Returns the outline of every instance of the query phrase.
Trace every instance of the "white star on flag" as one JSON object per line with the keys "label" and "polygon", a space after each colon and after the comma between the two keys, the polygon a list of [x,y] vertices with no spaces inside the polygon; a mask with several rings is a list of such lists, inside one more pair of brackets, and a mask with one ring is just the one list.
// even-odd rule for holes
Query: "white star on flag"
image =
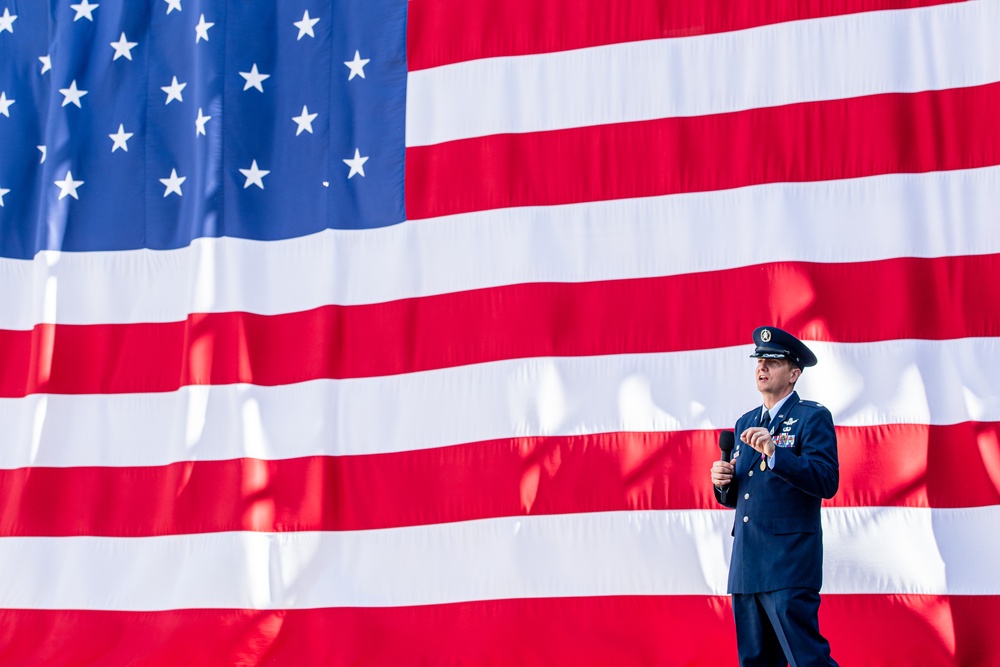
{"label": "white star on flag", "polygon": [[173,99],[183,102],[182,94],[182,90],[186,87],[187,83],[178,83],[177,77],[173,76],[171,85],[161,87],[161,90],[167,93],[167,98],[164,104],[169,104]]}
{"label": "white star on flag", "polygon": [[261,179],[271,172],[268,170],[263,170],[259,169],[256,160],[254,160],[250,169],[239,169],[242,175],[246,177],[246,181],[244,185],[244,189],[248,188],[251,184],[256,185],[261,189],[265,189]]}
{"label": "white star on flag", "polygon": [[4,92],[0,92],[0,114],[10,118],[9,107],[15,103],[15,99],[7,99],[5,90]]}
{"label": "white star on flag", "polygon": [[68,195],[78,200],[77,188],[82,185],[85,181],[74,181],[70,170],[67,170],[65,178],[61,181],[57,181],[53,182],[60,188],[60,193],[58,199],[61,200]]}
{"label": "white star on flag", "polygon": [[206,22],[203,13],[200,17],[199,23],[195,26],[196,32],[196,43],[203,39],[207,42],[209,41],[208,30],[216,24],[213,22]]}
{"label": "white star on flag", "polygon": [[356,174],[360,174],[363,178],[365,175],[363,166],[368,160],[370,156],[360,156],[359,149],[356,148],[354,156],[352,159],[345,159],[342,161],[350,167],[348,179],[352,178]]}
{"label": "white star on flag", "polygon": [[243,91],[246,91],[252,87],[263,93],[262,82],[271,76],[268,74],[263,74],[259,73],[256,62],[254,63],[250,72],[238,72],[246,81]]}
{"label": "white star on flag", "polygon": [[3,198],[6,194],[10,192],[10,189],[0,187],[0,207],[4,206]]}
{"label": "white star on flag", "polygon": [[83,0],[83,3],[72,5],[69,6],[77,12],[74,18],[74,22],[82,18],[86,18],[92,22],[93,22],[93,18],[92,14],[93,10],[100,6],[97,4],[89,4],[89,0]]}
{"label": "white star on flag", "polygon": [[35,147],[41,152],[40,164],[44,163],[46,158],[47,148],[45,145],[39,145]]}
{"label": "white star on flag", "polygon": [[198,116],[195,121],[196,125],[196,135],[206,135],[205,124],[213,117],[203,115],[202,108],[199,107],[198,112]]}
{"label": "white star on flag", "polygon": [[123,57],[131,61],[132,60],[131,49],[135,47],[137,43],[128,41],[124,32],[122,32],[118,42],[109,43],[115,50],[113,61]]}
{"label": "white star on flag", "polygon": [[134,133],[128,133],[124,131],[123,124],[120,124],[117,133],[108,135],[113,141],[112,153],[120,148],[127,153],[128,150],[127,141],[132,137]]}
{"label": "white star on flag", "polygon": [[59,92],[65,96],[62,105],[64,107],[71,103],[75,105],[79,108],[83,108],[79,100],[88,93],[88,91],[78,89],[75,78],[71,83],[69,88],[59,89]]}
{"label": "white star on flag", "polygon": [[292,24],[299,29],[297,40],[301,40],[303,36],[307,35],[314,38],[315,36],[313,28],[320,19],[318,18],[310,18],[308,10],[304,12],[303,19]]}
{"label": "white star on flag", "polygon": [[298,124],[296,132],[297,137],[301,132],[306,131],[313,134],[312,122],[319,115],[316,113],[309,114],[306,104],[304,105],[300,116],[294,117],[291,119]]}
{"label": "white star on flag", "polygon": [[350,70],[348,81],[352,80],[357,75],[364,79],[365,78],[364,67],[366,65],[370,62],[370,59],[361,59],[360,56],[359,51],[356,50],[353,61],[344,61],[344,63]]}
{"label": "white star on flag", "polygon": [[170,193],[175,193],[179,196],[182,196],[181,185],[186,179],[186,177],[179,177],[175,168],[173,168],[168,178],[162,178],[158,180],[166,187],[163,197],[166,198]]}
{"label": "white star on flag", "polygon": [[49,54],[45,56],[38,57],[38,59],[42,64],[42,68],[40,74],[43,74],[47,72],[51,69],[51,58]]}
{"label": "white star on flag", "polygon": [[13,34],[13,22],[19,17],[16,15],[11,15],[8,8],[5,7],[3,15],[0,18],[0,32],[7,31]]}
{"label": "white star on flag", "polygon": [[181,0],[165,0],[168,5],[166,12],[166,14],[170,14],[175,8],[178,12],[182,11]]}

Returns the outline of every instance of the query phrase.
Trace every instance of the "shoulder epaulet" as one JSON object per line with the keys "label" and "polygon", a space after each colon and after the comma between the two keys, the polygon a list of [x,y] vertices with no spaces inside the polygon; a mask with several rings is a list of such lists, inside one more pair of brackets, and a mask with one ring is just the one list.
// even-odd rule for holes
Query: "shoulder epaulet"
{"label": "shoulder epaulet", "polygon": [[827,410],[825,406],[818,402],[809,400],[800,400],[799,405],[814,409],[818,409]]}

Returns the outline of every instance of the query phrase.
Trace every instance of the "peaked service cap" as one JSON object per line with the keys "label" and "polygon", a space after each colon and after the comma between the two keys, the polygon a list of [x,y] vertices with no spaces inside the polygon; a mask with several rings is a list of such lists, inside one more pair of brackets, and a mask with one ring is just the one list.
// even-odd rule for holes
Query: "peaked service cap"
{"label": "peaked service cap", "polygon": [[808,347],[793,335],[778,328],[763,326],[754,330],[752,336],[756,347],[751,357],[773,359],[788,359],[800,368],[810,367],[817,364],[817,357]]}

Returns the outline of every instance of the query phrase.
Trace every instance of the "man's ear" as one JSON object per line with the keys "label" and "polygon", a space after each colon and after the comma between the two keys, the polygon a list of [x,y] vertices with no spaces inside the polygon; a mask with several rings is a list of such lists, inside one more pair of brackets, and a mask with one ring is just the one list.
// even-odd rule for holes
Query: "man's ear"
{"label": "man's ear", "polygon": [[802,369],[797,367],[793,367],[791,374],[791,380],[793,384],[798,380],[802,373]]}

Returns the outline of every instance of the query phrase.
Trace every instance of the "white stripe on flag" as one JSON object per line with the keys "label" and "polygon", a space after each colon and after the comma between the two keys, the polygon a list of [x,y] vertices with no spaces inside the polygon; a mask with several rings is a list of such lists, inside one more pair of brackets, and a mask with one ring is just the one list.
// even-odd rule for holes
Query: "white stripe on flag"
{"label": "white stripe on flag", "polygon": [[[749,346],[675,353],[520,359],[386,377],[316,381],[273,387],[243,385],[193,386],[171,393],[95,395],[34,395],[18,399],[0,399],[0,469],[34,466],[123,466],[162,465],[179,461],[240,458],[281,459],[315,455],[350,455],[398,452],[519,436],[731,428],[738,416],[761,401],[752,383]],[[1000,420],[1000,396],[995,369],[1000,368],[1000,338],[974,338],[942,341],[900,340],[861,344],[809,343],[822,362],[802,375],[798,388],[802,396],[828,405],[840,426],[867,426],[887,423],[934,424]]]}
{"label": "white stripe on flag", "polygon": [[971,86],[1000,81],[1000,3],[972,2],[909,10],[858,13],[821,19],[774,24],[748,30],[674,39],[650,40],[536,55],[483,59],[418,71],[408,74],[406,146],[420,146],[485,135],[533,132],[671,117],[714,114],[802,102],[838,99],[884,93],[901,93]]}
{"label": "white stripe on flag", "polygon": [[[33,261],[0,259],[0,328],[26,330],[39,323],[85,324],[182,321],[192,312],[250,312],[266,315],[307,310],[329,304],[356,305],[513,284],[539,282],[577,282],[661,276],[726,269],[777,261],[856,262],[905,257],[934,257],[1000,253],[1000,166],[981,169],[921,174],[902,174],[829,182],[768,185],[724,191],[547,207],[499,210],[433,219],[367,231],[328,231],[297,239],[263,242],[229,238],[196,240],[190,247],[169,251],[144,250],[88,253],[42,252]],[[755,242],[763,234],[782,242],[768,245]]]}
{"label": "white stripe on flag", "polygon": [[[34,609],[159,610],[190,608],[304,608],[350,606],[372,607],[437,604],[486,599],[628,595],[722,595],[726,590],[733,512],[677,510],[517,517],[369,531],[268,533],[232,532],[144,538],[0,538],[0,570],[9,574],[0,580],[0,607]],[[823,509],[826,551],[824,593],[874,594],[1000,595],[1000,576],[990,557],[1000,549],[1000,536],[988,527],[1000,524],[1000,506],[964,509],[853,508]]]}

